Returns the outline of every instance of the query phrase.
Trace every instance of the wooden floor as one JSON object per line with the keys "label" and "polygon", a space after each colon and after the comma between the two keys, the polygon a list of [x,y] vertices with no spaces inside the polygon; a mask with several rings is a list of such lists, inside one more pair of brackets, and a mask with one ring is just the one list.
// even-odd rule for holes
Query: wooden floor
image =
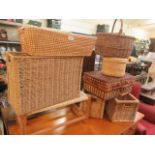
{"label": "wooden floor", "polygon": [[[66,122],[76,117],[70,110],[69,108],[65,108],[54,112],[49,111],[45,113],[41,113],[33,116],[28,120],[27,129],[27,134],[43,134],[48,135],[55,134],[74,135],[117,135],[126,133],[126,131],[137,123],[143,116],[142,114],[138,113],[137,114],[135,121],[131,123],[114,123],[108,120],[108,118],[106,117],[100,120],[98,119],[94,119],[90,118],[86,120],[78,122],[77,123],[66,126],[61,126],[62,123]],[[8,127],[9,134],[14,135],[22,134],[21,133],[18,123],[15,120],[14,122],[15,116],[12,112],[8,114],[9,110],[7,109],[3,109],[3,117],[7,120],[6,123],[7,129]],[[35,131],[43,130],[41,129],[44,129],[44,133],[40,133]],[[14,115],[14,120],[9,121],[8,116],[12,118],[13,118]],[[55,125],[60,126],[61,127],[55,128],[52,126],[56,126]],[[49,126],[50,126],[54,128],[49,129]]]}

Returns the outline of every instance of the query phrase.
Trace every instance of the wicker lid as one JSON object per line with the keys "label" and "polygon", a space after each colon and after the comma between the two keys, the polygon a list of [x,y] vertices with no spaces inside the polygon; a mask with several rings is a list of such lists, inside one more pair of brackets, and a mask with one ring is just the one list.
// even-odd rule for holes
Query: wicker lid
{"label": "wicker lid", "polygon": [[99,87],[104,89],[104,91],[109,91],[120,88],[121,87],[125,87],[130,85],[134,83],[135,81],[135,77],[129,74],[125,74],[125,76],[123,77],[113,77],[107,76],[102,74],[101,71],[94,71],[90,72],[85,72],[84,75],[83,79],[85,83],[90,83],[88,84],[95,86],[93,87],[98,87],[99,85]]}

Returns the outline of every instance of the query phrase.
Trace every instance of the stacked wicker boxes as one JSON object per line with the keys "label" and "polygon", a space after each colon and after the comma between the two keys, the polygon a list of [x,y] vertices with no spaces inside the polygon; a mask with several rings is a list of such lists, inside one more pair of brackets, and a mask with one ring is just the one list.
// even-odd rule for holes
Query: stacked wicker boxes
{"label": "stacked wicker boxes", "polygon": [[[117,20],[115,20],[113,25],[112,32],[113,33],[97,33],[96,52],[102,56],[103,56],[102,71],[97,71],[85,73],[83,77],[84,83],[84,90],[92,94],[101,99],[102,99],[102,104],[104,104],[104,106],[100,106],[105,108],[105,103],[108,103],[106,107],[106,111],[109,117],[112,121],[133,121],[137,110],[138,104],[139,103],[130,93],[135,79],[132,75],[125,74],[125,70],[128,56],[129,56],[134,42],[134,38],[132,37],[127,36],[123,35],[123,31],[122,30],[123,26],[123,22],[121,19],[121,28],[118,34],[113,34],[114,27]],[[98,113],[103,112],[103,108],[99,108]],[[98,118],[102,118],[103,114],[98,117],[98,115],[96,115]],[[96,106],[98,106],[97,103]]]}
{"label": "stacked wicker boxes", "polygon": [[81,70],[82,72],[83,56],[90,56],[95,45],[96,39],[95,37],[78,35],[52,30],[30,27],[23,27],[19,29],[20,39],[22,47],[22,52],[18,53],[7,52],[8,78],[8,84],[9,88],[8,95],[9,101],[12,106],[17,114],[20,115],[27,114],[38,110],[44,108],[75,98],[80,96]]}

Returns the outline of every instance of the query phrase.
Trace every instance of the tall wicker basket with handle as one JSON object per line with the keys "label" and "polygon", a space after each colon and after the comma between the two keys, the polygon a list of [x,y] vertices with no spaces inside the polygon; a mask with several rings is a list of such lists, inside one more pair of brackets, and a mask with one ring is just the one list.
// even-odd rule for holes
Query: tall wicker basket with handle
{"label": "tall wicker basket with handle", "polygon": [[96,53],[106,57],[111,57],[126,58],[130,55],[134,42],[135,38],[129,36],[125,36],[123,33],[123,20],[119,20],[121,21],[121,27],[119,33],[115,34],[116,33],[113,33],[115,26],[115,24],[117,20],[115,20],[113,25],[111,33],[97,33],[96,49]]}
{"label": "tall wicker basket with handle", "polygon": [[63,32],[58,30],[48,29],[29,27],[23,27],[19,29],[19,32],[20,40],[22,47],[22,51],[31,55],[50,56],[91,56],[91,54],[95,46],[96,41],[96,37],[82,35]]}
{"label": "tall wicker basket with handle", "polygon": [[24,53],[6,52],[8,72],[7,70],[8,82],[8,98],[10,103],[18,115],[30,113],[65,101],[75,98],[80,96],[80,90],[81,76],[83,60],[83,57],[54,57],[30,56]]}

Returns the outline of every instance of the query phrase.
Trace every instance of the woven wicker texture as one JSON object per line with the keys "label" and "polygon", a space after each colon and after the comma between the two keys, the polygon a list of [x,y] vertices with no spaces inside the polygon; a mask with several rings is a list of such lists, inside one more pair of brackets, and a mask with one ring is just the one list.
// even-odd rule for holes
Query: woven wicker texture
{"label": "woven wicker texture", "polygon": [[91,98],[92,98],[90,110],[90,117],[95,118],[102,119],[104,115],[104,113],[105,103],[102,99],[98,98],[97,97],[92,95]]}
{"label": "woven wicker texture", "polygon": [[120,30],[118,34],[114,34],[113,32],[115,25],[115,24],[117,20],[115,20],[113,25],[112,32],[110,33],[97,33],[96,49],[96,53],[106,57],[113,57],[124,58],[128,58],[132,50],[134,43],[135,38],[129,36],[125,36],[123,33],[123,22],[121,19],[121,26]]}
{"label": "woven wicker texture", "polygon": [[135,81],[135,77],[129,74],[125,74],[125,76],[119,78],[106,76],[101,73],[101,71],[93,71],[89,72],[85,72],[83,78],[83,79],[85,83],[89,83],[89,84],[106,92],[109,91],[110,91],[124,87],[126,87],[134,83]]}
{"label": "woven wicker texture", "polygon": [[102,68],[102,72],[104,75],[116,77],[123,77],[125,75],[126,65],[128,60],[123,58],[118,58],[108,57],[104,57],[103,59]]}
{"label": "woven wicker texture", "polygon": [[7,57],[8,75],[8,88],[9,86],[8,96],[10,104],[12,105],[17,114],[24,114],[38,110],[46,107],[51,106],[64,101],[79,97],[80,93],[81,73],[82,69],[83,57],[56,57],[52,58],[46,57],[29,56],[23,53],[9,53],[9,51],[6,55]]}
{"label": "woven wicker texture", "polygon": [[95,46],[96,41],[96,37],[80,35],[68,33],[66,33],[59,31],[40,28],[28,27],[23,27],[19,29],[19,34],[23,52],[27,53],[31,55],[50,56],[90,56]]}
{"label": "woven wicker texture", "polygon": [[127,122],[134,121],[136,113],[138,108],[139,102],[133,95],[129,94],[124,96],[119,96],[119,97],[108,101],[106,108],[106,111],[111,121],[116,122]]}
{"label": "woven wicker texture", "polygon": [[89,93],[94,95],[102,99],[107,100],[114,98],[120,96],[118,95],[126,94],[130,93],[132,89],[132,86],[128,86],[128,87],[121,88],[107,92],[104,91],[91,85],[87,83],[84,83],[84,90]]}
{"label": "woven wicker texture", "polygon": [[105,99],[107,100],[118,96],[122,94],[126,94],[131,92],[132,88],[133,85],[135,81],[135,77],[128,74],[127,74],[123,77],[119,78],[106,76],[104,75],[99,71],[95,71],[91,72],[88,72],[84,73],[83,79],[84,85],[84,89],[85,91],[90,93],[103,99]]}

